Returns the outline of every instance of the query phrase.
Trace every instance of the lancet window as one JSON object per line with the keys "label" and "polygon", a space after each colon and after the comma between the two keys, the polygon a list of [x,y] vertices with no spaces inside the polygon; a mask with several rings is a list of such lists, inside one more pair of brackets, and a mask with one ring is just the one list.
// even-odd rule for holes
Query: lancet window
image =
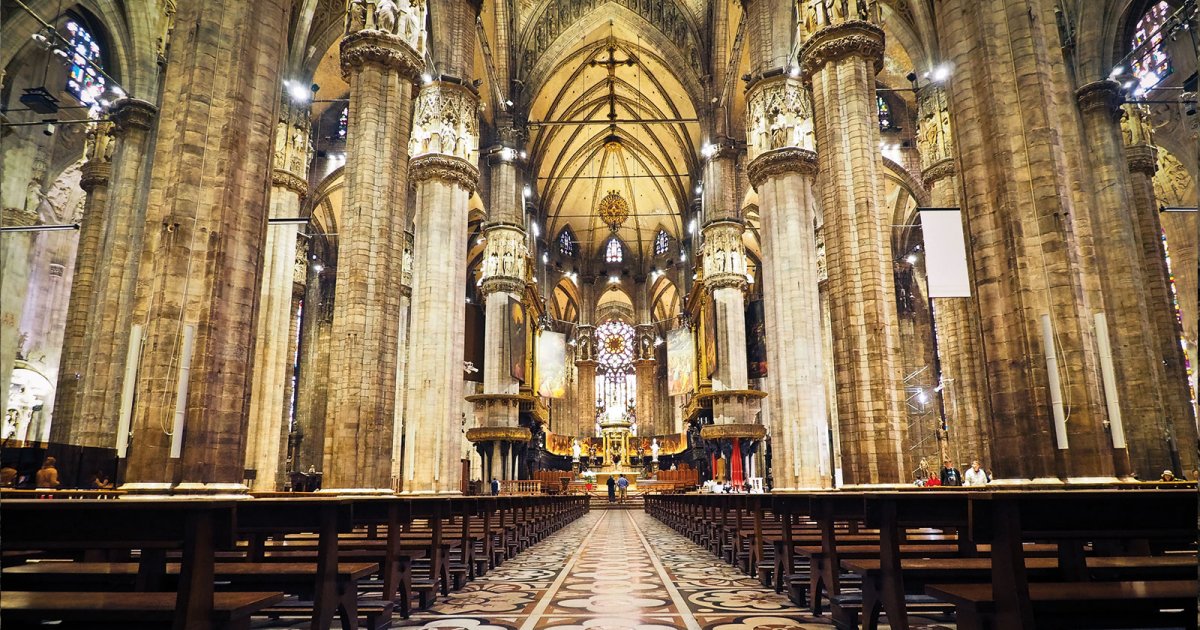
{"label": "lancet window", "polygon": [[71,46],[70,55],[70,67],[66,89],[85,105],[95,105],[105,88],[106,82],[105,77],[97,71],[95,66],[99,66],[101,62],[101,49],[94,37],[83,25],[71,19],[65,24]]}
{"label": "lancet window", "polygon": [[1163,0],[1151,6],[1141,19],[1136,23],[1132,41],[1133,58],[1132,65],[1133,72],[1137,80],[1137,85],[1134,89],[1134,96],[1141,96],[1159,83],[1172,72],[1170,60],[1164,45],[1162,28],[1170,12],[1170,6]]}
{"label": "lancet window", "polygon": [[605,261],[608,263],[619,263],[623,261],[623,251],[620,243],[616,238],[612,238],[607,243],[605,255]]}

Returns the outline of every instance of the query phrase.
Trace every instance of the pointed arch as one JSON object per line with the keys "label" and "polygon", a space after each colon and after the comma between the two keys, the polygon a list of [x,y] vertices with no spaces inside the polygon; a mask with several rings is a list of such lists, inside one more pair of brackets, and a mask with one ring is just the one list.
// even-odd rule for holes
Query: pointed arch
{"label": "pointed arch", "polygon": [[555,286],[551,294],[550,307],[551,317],[557,320],[579,324],[581,311],[580,298],[576,285],[569,279],[564,276]]}
{"label": "pointed arch", "polygon": [[676,285],[664,274],[660,274],[651,287],[650,313],[652,322],[659,322],[672,319],[680,313],[680,296]]}

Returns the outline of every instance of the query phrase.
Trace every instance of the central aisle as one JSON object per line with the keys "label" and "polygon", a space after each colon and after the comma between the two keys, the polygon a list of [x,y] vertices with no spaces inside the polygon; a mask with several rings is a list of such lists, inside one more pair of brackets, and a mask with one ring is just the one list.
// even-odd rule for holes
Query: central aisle
{"label": "central aisle", "polygon": [[785,596],[773,593],[641,511],[598,509],[589,514],[433,606],[396,626],[410,628],[465,628],[475,630],[537,630],[548,628],[567,630],[671,629],[724,630],[783,628],[831,628],[830,620],[809,616],[791,604]]}

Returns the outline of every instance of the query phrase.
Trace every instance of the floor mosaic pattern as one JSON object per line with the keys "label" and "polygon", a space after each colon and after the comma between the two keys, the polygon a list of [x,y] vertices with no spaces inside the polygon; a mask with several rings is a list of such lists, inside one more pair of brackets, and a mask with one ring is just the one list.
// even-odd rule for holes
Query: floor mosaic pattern
{"label": "floor mosaic pattern", "polygon": [[[816,618],[795,607],[785,596],[774,593],[641,511],[595,510],[482,577],[407,620],[396,619],[392,627],[487,630],[663,630],[832,629],[828,615]],[[940,630],[954,627],[910,618],[911,627]]]}

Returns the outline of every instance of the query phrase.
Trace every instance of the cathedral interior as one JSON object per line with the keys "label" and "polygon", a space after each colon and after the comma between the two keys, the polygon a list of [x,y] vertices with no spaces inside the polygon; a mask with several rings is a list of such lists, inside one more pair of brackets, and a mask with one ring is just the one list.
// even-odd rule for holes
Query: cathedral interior
{"label": "cathedral interior", "polygon": [[[158,500],[299,494],[378,497],[589,496],[602,503],[609,480],[624,480],[646,514],[592,513],[567,526],[546,515],[548,546],[564,550],[563,573],[602,559],[572,556],[576,537],[637,539],[663,589],[688,578],[656,555],[687,541],[685,509],[652,497],[691,493],[745,495],[896,490],[966,480],[1034,493],[1197,478],[1198,240],[1197,0],[0,0],[0,368],[4,485],[35,491],[46,456],[57,460],[56,486]],[[663,627],[768,627],[682,620],[711,611],[675,593]]]}

